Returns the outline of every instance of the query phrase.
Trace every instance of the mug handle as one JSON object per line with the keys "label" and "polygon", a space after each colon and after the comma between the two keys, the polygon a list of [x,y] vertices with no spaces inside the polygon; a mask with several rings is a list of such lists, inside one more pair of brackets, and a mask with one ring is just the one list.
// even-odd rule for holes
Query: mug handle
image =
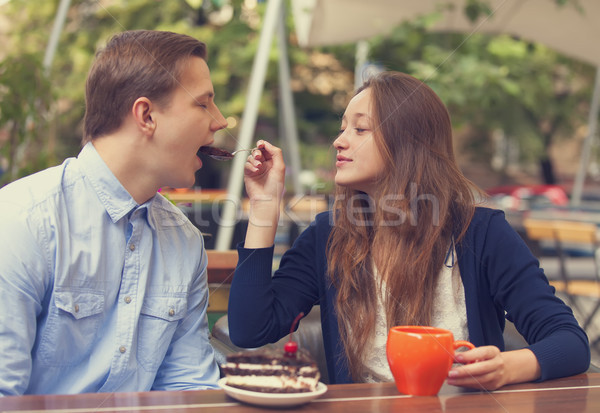
{"label": "mug handle", "polygon": [[466,347],[469,349],[474,349],[475,347],[473,344],[468,341],[462,340],[458,340],[453,343],[454,350],[456,350],[461,347]]}

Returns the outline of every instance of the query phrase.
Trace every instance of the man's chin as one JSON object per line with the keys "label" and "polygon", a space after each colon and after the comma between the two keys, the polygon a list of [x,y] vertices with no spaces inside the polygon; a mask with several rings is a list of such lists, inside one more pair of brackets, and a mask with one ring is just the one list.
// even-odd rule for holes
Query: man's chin
{"label": "man's chin", "polygon": [[177,182],[177,185],[171,185],[171,187],[181,189],[190,189],[194,186],[195,182],[195,176],[193,176],[191,180],[182,180]]}

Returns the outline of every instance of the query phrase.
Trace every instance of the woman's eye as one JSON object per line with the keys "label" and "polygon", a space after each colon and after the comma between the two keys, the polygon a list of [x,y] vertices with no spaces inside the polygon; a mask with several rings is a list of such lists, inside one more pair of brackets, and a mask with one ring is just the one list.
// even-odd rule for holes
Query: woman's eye
{"label": "woman's eye", "polygon": [[365,132],[367,130],[365,129],[359,128],[355,128],[355,131],[360,134],[361,133]]}
{"label": "woman's eye", "polygon": [[345,129],[340,129],[338,132],[338,136],[339,136],[344,133]]}

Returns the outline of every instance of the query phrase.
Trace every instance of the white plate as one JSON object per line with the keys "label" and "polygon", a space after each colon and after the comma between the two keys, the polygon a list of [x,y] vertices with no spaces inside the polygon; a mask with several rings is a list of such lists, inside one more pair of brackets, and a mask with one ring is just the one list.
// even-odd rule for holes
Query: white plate
{"label": "white plate", "polygon": [[226,385],[226,378],[222,378],[218,381],[218,385],[225,390],[226,394],[240,401],[261,406],[276,406],[280,407],[289,406],[294,406],[306,403],[318,397],[327,391],[327,387],[324,383],[319,382],[315,391],[311,392],[291,393],[266,393],[244,390]]}

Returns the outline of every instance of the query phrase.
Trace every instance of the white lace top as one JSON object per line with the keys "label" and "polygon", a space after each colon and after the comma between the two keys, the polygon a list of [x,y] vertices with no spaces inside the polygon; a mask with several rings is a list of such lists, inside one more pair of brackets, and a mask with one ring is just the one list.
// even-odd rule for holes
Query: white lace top
{"label": "white lace top", "polygon": [[[457,263],[451,267],[444,265],[441,271],[435,293],[432,326],[446,329],[452,331],[455,340],[468,340],[468,332],[464,288]],[[370,354],[365,364],[365,373],[363,377],[363,382],[379,382],[394,381],[389,367],[386,354],[386,345],[388,331],[386,318],[381,297],[378,293],[378,300],[374,340],[371,343],[372,349],[366,353]],[[455,249],[453,251],[449,261],[456,263]],[[377,270],[373,276],[377,277]]]}

